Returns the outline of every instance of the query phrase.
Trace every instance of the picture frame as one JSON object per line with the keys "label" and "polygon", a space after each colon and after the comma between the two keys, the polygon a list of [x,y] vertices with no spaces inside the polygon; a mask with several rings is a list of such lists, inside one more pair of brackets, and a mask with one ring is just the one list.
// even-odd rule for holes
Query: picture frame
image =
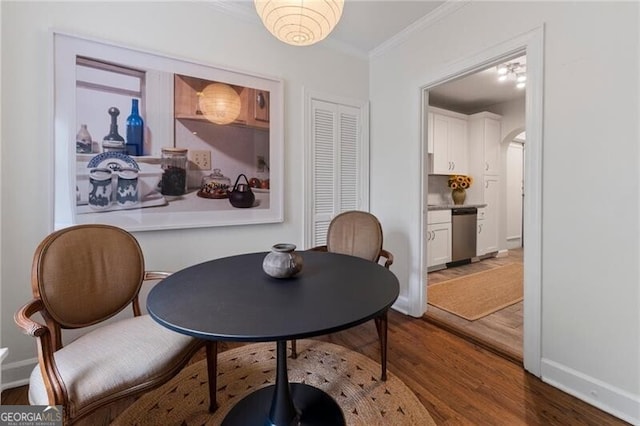
{"label": "picture frame", "polygon": [[[55,31],[53,31],[54,129],[54,228],[59,229],[76,224],[103,223],[118,226],[130,231],[226,226],[283,222],[283,84],[280,79],[230,69]],[[117,133],[125,135],[128,106],[121,106],[115,120],[107,105],[139,98],[144,122],[144,146],[142,155],[132,155],[127,151],[115,152],[101,140],[111,134],[110,124],[117,123]],[[233,88],[240,98],[241,112],[232,123],[222,124],[212,121],[214,112],[200,112],[203,94],[213,83]],[[162,184],[168,169],[167,157],[172,150],[185,154],[186,187],[183,193],[172,193]],[[99,206],[88,201],[99,184],[92,171],[106,168],[112,178],[106,203]],[[99,79],[128,74],[141,76],[140,95],[128,88],[112,90]],[[120,169],[135,168],[137,198],[128,204],[116,196],[127,181]],[[92,146],[90,153],[80,152],[76,142],[77,131],[87,122],[94,122],[90,127]],[[229,183],[228,191],[210,197],[203,186],[217,180],[210,177],[223,175]],[[230,203],[249,190],[253,195],[254,203]],[[237,181],[235,197],[230,197]]]}

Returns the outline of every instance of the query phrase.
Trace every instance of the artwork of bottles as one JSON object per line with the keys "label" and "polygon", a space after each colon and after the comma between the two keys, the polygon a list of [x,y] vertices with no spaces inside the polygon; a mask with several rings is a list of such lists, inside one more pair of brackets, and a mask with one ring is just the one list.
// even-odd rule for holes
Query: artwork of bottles
{"label": "artwork of bottles", "polygon": [[139,114],[139,103],[138,99],[132,99],[132,104],[131,113],[127,119],[126,145],[126,151],[128,155],[140,156],[143,155],[144,131],[144,123],[142,118]]}
{"label": "artwork of bottles", "polygon": [[76,136],[76,153],[92,153],[92,138],[87,128],[87,124],[81,124],[81,127]]}
{"label": "artwork of bottles", "polygon": [[111,117],[111,121],[109,134],[103,138],[102,146],[104,152],[120,152],[125,153],[125,140],[118,132],[117,118],[120,113],[119,109],[115,107],[110,107],[108,113]]}

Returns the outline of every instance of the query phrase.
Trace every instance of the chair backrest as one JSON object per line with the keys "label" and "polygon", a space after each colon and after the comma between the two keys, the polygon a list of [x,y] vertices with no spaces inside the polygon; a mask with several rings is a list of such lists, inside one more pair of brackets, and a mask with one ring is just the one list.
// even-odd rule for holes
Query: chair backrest
{"label": "chair backrest", "polygon": [[348,211],[340,214],[333,218],[328,228],[327,241],[327,251],[337,253],[355,256],[377,262],[380,256],[380,251],[383,245],[383,235],[381,225],[377,218],[373,215],[367,212],[361,211]]}
{"label": "chair backrest", "polygon": [[133,301],[138,295],[144,276],[144,261],[141,249],[135,238],[125,230],[113,226],[103,225],[78,225],[54,232],[42,241],[35,252],[32,268],[32,289],[34,297],[43,300],[48,315],[63,328],[79,328],[100,322],[118,313]]}

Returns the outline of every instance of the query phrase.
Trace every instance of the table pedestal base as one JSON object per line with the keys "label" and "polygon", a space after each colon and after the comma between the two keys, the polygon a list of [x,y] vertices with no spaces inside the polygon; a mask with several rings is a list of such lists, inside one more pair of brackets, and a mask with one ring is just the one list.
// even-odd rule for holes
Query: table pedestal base
{"label": "table pedestal base", "polygon": [[[323,391],[312,386],[300,383],[289,383],[290,393],[297,411],[300,415],[299,422],[294,424],[305,425],[332,425],[339,426],[346,425],[342,411],[333,398]],[[226,416],[222,423],[223,426],[271,425],[269,416],[275,385],[271,385],[250,394],[237,403]]]}

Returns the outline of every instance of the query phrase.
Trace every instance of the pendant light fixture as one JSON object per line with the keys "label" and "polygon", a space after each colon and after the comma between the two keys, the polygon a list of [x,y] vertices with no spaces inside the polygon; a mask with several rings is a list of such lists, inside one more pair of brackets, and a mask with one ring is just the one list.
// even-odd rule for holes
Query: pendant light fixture
{"label": "pendant light fixture", "polygon": [[515,80],[517,89],[524,89],[526,84],[526,66],[519,62],[511,62],[509,63],[504,63],[497,66],[498,80],[502,82],[509,80]]}
{"label": "pendant light fixture", "polygon": [[344,4],[344,0],[254,0],[256,10],[266,28],[278,39],[288,44],[299,46],[307,46],[318,42],[327,37],[337,24],[342,14]]}
{"label": "pendant light fixture", "polygon": [[223,125],[231,123],[239,117],[241,109],[241,99],[237,92],[229,85],[221,83],[211,83],[199,94],[199,109],[206,118],[214,123]]}

